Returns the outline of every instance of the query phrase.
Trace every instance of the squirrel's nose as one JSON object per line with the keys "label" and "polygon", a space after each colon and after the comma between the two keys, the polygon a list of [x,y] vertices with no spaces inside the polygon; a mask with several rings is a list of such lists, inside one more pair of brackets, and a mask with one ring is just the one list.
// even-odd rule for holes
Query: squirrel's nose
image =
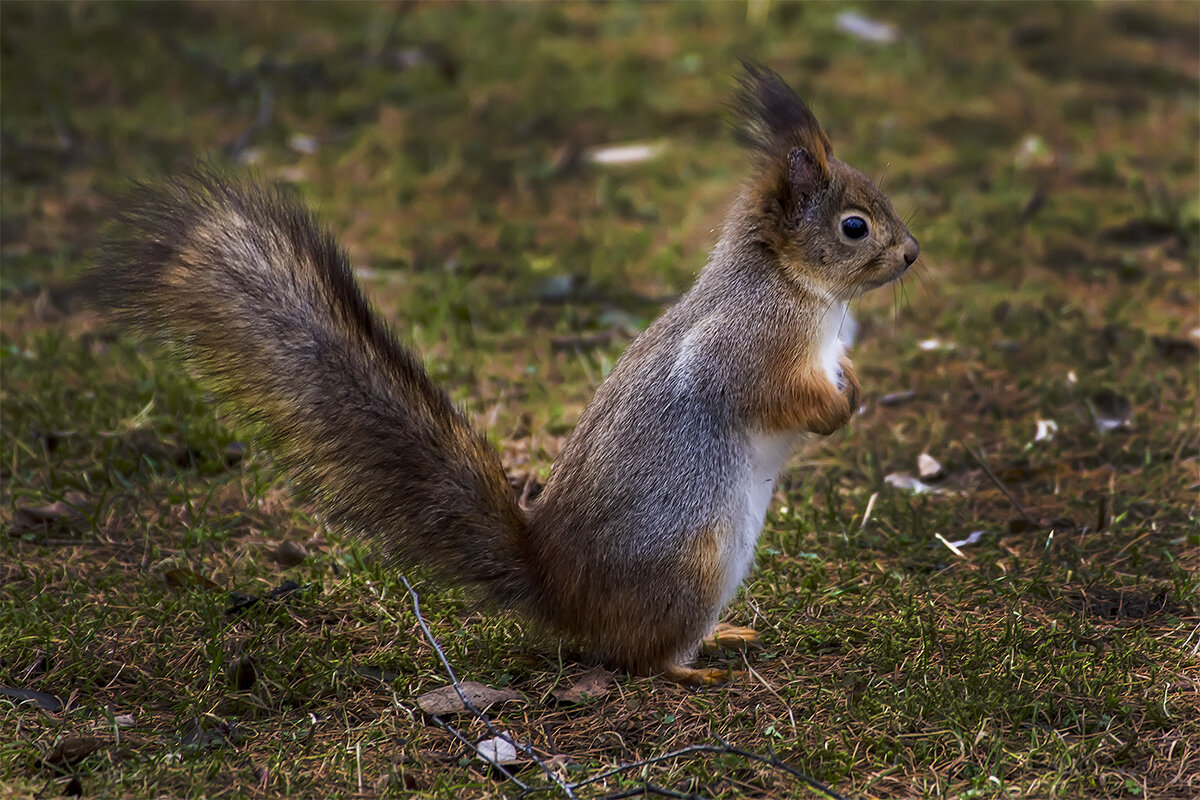
{"label": "squirrel's nose", "polygon": [[910,235],[905,244],[903,254],[906,266],[911,266],[915,261],[919,254],[919,244],[915,238]]}

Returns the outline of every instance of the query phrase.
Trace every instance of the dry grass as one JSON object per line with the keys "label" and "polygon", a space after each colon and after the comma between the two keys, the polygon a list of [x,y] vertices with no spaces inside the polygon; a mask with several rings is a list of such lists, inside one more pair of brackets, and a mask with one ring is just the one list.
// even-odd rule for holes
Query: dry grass
{"label": "dry grass", "polygon": [[[1200,643],[1197,425],[1200,231],[1197,173],[1197,21],[1193,4],[1022,7],[891,5],[867,9],[900,31],[897,43],[873,47],[836,31],[837,6],[745,5],[401,6],[38,5],[0,5],[3,77],[0,520],[0,687],[46,693],[66,706],[50,712],[0,695],[0,796],[511,797],[518,792],[418,710],[416,697],[447,682],[398,576],[316,522],[244,431],[230,430],[178,369],[99,322],[71,282],[90,261],[106,190],[214,152],[300,186],[350,247],[378,304],[494,437],[512,474],[543,476],[588,396],[622,349],[702,264],[744,159],[723,130],[722,102],[738,54],[762,59],[795,81],[825,122],[840,156],[883,178],[924,248],[914,279],[860,301],[863,334],[855,358],[868,401],[849,431],[813,445],[783,482],[760,549],[759,568],[726,618],[764,632],[764,652],[714,659],[742,673],[731,685],[699,692],[620,675],[605,695],[575,706],[553,700],[589,668],[517,619],[484,616],[461,594],[414,579],[430,628],[461,678],[518,690],[523,699],[489,710],[492,721],[578,782],[616,766],[719,739],[788,764],[852,797],[1194,797],[1200,794]],[[651,787],[703,798],[814,796],[790,773],[737,755],[692,753],[581,788],[585,798]],[[588,147],[646,139],[667,143],[662,158],[620,170],[588,165]],[[894,489],[886,476],[913,472],[923,451],[946,468],[936,494]],[[1096,422],[1115,401],[1129,404],[1131,423],[1103,433]],[[469,715],[452,723],[472,742],[491,735]],[[280,560],[280,542],[305,545],[300,564]],[[1034,442],[1039,419],[1057,423],[1054,439]],[[519,779],[553,788],[532,766]]]}

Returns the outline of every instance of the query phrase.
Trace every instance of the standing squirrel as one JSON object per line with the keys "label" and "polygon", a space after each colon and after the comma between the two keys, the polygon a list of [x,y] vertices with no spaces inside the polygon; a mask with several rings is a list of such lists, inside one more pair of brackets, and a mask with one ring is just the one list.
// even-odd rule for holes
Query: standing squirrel
{"label": "standing squirrel", "polygon": [[754,153],[753,175],[735,201],[709,260],[693,287],[629,346],[578,421],[541,492],[526,513],[515,500],[496,451],[425,372],[418,357],[398,343],[364,297],[337,242],[290,193],[221,177],[207,168],[161,185],[140,185],[132,191],[91,277],[103,302],[135,329],[167,339],[243,420],[258,424],[301,490],[313,496],[329,524],[376,541],[398,564],[425,564],[445,580],[474,589],[489,605],[516,610],[580,644],[611,667],[697,685],[719,682],[726,672],[687,666],[703,641],[731,647],[756,643],[755,631],[716,623],[749,570],[777,475],[804,434],[828,435],[847,424],[858,405],[859,385],[840,333],[848,300],[901,276],[918,256],[918,244],[872,180],[833,157],[830,143],[812,112],[773,71],[747,63],[735,99],[740,138]]}

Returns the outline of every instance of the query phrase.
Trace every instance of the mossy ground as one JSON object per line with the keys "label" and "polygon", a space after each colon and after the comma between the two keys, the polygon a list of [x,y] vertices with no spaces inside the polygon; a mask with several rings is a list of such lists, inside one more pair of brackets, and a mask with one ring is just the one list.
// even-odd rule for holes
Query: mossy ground
{"label": "mossy ground", "polygon": [[[612,693],[580,706],[554,706],[548,695],[588,669],[514,619],[483,616],[461,595],[417,581],[425,616],[461,678],[518,689],[526,699],[491,711],[497,725],[562,764],[571,780],[720,736],[859,797],[1194,797],[1200,795],[1200,645],[1197,427],[1200,229],[1197,171],[1200,21],[1194,4],[877,5],[864,10],[897,30],[895,42],[872,45],[837,30],[838,4],[759,3],[554,5],[2,4],[2,172],[0,686],[58,696],[67,710],[49,712],[0,695],[0,796],[514,796],[515,787],[481,770],[458,741],[425,720],[413,698],[446,682],[397,574],[321,527],[243,430],[230,429],[179,367],[101,323],[72,282],[91,263],[108,191],[212,157],[297,185],[348,247],[380,309],[496,440],[512,473],[544,476],[564,435],[617,355],[701,267],[746,163],[725,129],[723,104],[740,55],[765,62],[790,79],[823,120],[839,157],[879,177],[924,248],[912,277],[855,303],[863,333],[854,353],[867,403],[851,427],[798,457],[769,516],[756,572],[726,618],[764,632],[764,652],[721,660],[744,674],[729,686],[694,692],[652,679],[621,677]],[[693,754],[579,790],[586,798],[649,785],[701,797],[812,796],[786,773],[736,757]],[[923,451],[946,467],[940,493],[915,495],[889,486],[886,475],[913,471]],[[591,163],[592,148],[633,141],[661,144],[658,158],[622,167]],[[304,588],[231,614],[231,591],[264,597],[288,579]],[[275,556],[279,542],[307,542],[308,558],[288,568]],[[1096,419],[1127,401],[1131,424],[1104,432]],[[1034,442],[1039,419],[1057,423],[1055,438]],[[473,742],[487,736],[479,722],[458,721]]]}

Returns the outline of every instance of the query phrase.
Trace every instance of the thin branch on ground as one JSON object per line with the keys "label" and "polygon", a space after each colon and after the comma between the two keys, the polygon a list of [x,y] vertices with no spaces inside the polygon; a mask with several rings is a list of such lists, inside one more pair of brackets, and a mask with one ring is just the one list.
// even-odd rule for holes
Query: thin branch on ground
{"label": "thin branch on ground", "polygon": [[1040,523],[1031,516],[1011,492],[998,478],[982,456],[976,453],[973,448],[967,445],[963,440],[959,440],[960,445],[983,470],[996,487],[1002,492],[1013,506],[1029,524],[1035,527],[1041,527]]}
{"label": "thin branch on ground", "polygon": [[[565,782],[547,763],[536,754],[530,746],[520,742],[496,728],[485,714],[474,706],[463,689],[441,646],[433,635],[420,610],[419,597],[405,576],[401,574],[400,578],[411,597],[415,616],[427,640],[435,651],[446,673],[464,705],[477,719],[481,721],[492,735],[508,743],[531,758],[568,798],[575,799],[573,787]],[[502,765],[482,753],[476,745],[470,742],[446,723],[433,715],[435,722],[466,744],[482,759],[495,767],[509,780],[526,792],[531,791],[531,787],[520,780]]]}
{"label": "thin branch on ground", "polygon": [[[621,765],[570,785],[573,790],[624,772],[664,761],[701,753],[738,756],[782,771],[798,779],[819,795],[829,800],[848,800],[846,797],[802,773],[781,760],[772,751],[769,757],[729,745],[720,736],[713,735],[721,745],[694,745],[642,760]],[[604,799],[608,800],[615,796],[605,795]]]}
{"label": "thin branch on ground", "polygon": [[627,798],[651,795],[664,797],[675,798],[679,800],[711,800],[706,796],[701,794],[676,791],[648,783],[644,783],[639,786],[596,797],[594,800],[623,800]]}
{"label": "thin branch on ground", "polygon": [[721,742],[727,752],[781,770],[803,782],[812,790],[828,800],[849,800],[849,799],[796,769],[780,759],[774,752],[773,748],[769,749],[770,755],[765,756],[730,745],[718,735],[714,733],[714,737]]}

